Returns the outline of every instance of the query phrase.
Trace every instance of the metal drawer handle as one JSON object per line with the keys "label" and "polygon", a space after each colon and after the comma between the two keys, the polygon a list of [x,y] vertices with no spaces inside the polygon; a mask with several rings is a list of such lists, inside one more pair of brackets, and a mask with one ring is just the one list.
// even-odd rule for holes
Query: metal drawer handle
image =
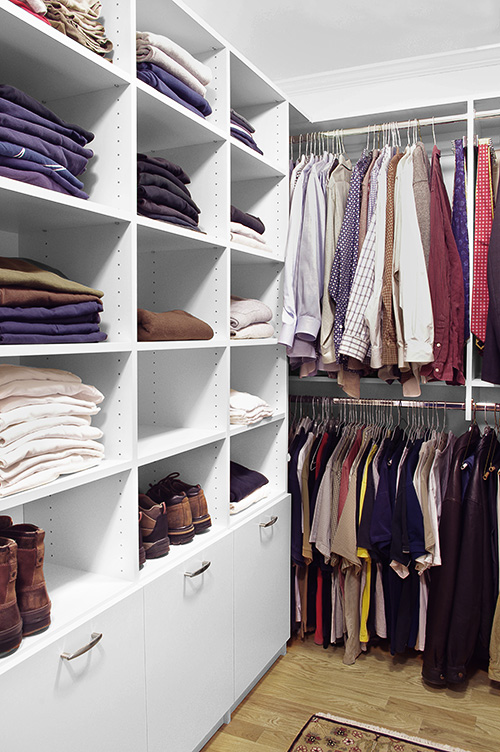
{"label": "metal drawer handle", "polygon": [[102,638],[103,634],[102,633],[93,632],[91,635],[91,641],[86,645],[73,653],[68,653],[66,652],[62,653],[60,657],[65,660],[70,661],[82,655],[90,650],[97,645]]}
{"label": "metal drawer handle", "polygon": [[185,572],[184,575],[186,577],[193,578],[202,574],[203,573],[210,567],[211,563],[210,561],[203,561],[201,567],[197,570],[193,572]]}
{"label": "metal drawer handle", "polygon": [[259,526],[265,528],[273,526],[278,520],[278,516],[274,515],[268,522],[261,522],[260,521]]}

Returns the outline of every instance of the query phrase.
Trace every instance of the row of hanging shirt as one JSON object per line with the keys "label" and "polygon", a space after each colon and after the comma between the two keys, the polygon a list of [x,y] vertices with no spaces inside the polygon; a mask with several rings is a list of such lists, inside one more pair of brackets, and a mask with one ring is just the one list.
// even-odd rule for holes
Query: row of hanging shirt
{"label": "row of hanging shirt", "polygon": [[295,575],[292,621],[302,637],[313,630],[317,644],[345,644],[343,663],[352,664],[372,639],[388,638],[392,654],[404,652],[407,646],[423,652],[423,679],[436,686],[464,682],[471,659],[477,658],[487,667],[493,618],[500,588],[498,519],[500,512],[500,445],[496,431],[487,426],[482,435],[476,422],[459,438],[438,425],[437,412],[426,426],[423,412],[404,429],[392,423],[392,417],[363,408],[363,413],[350,412],[333,419],[326,410],[321,419],[293,418],[290,436],[288,477],[292,503],[292,559]]}
{"label": "row of hanging shirt", "polygon": [[[443,177],[438,146],[434,143],[431,160],[417,134],[417,125],[407,129],[408,143],[402,150],[399,131],[393,127],[384,128],[382,148],[365,148],[353,168],[340,138],[333,152],[326,150],[319,156],[302,154],[290,174],[290,219],[286,247],[282,325],[279,341],[286,345],[292,369],[299,369],[301,376],[311,376],[322,370],[338,380],[348,395],[359,398],[360,377],[375,370],[385,381],[401,380],[404,396],[420,396],[420,383],[438,380],[457,385],[464,385],[463,364],[464,344],[469,336],[469,249],[466,204],[466,153],[462,139],[454,140],[455,166],[452,212]],[[486,323],[487,309],[481,301],[478,316]],[[491,191],[496,180],[490,170]],[[494,158],[494,152],[488,147],[488,158]]]}

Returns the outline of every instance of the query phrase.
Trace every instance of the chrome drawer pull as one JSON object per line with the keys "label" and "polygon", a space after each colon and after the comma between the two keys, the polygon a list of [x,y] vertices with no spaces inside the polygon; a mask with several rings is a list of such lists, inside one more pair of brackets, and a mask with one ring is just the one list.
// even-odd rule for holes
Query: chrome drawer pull
{"label": "chrome drawer pull", "polygon": [[97,645],[102,638],[103,634],[102,633],[93,632],[91,635],[91,641],[86,645],[73,653],[68,653],[66,652],[62,653],[60,657],[65,660],[70,661],[82,655],[90,650]]}
{"label": "chrome drawer pull", "polygon": [[261,522],[260,521],[259,526],[265,528],[273,526],[278,520],[278,516],[274,516],[267,522]]}
{"label": "chrome drawer pull", "polygon": [[203,561],[202,566],[197,570],[193,572],[185,572],[183,576],[191,578],[201,575],[203,573],[210,567],[211,563],[210,561]]}

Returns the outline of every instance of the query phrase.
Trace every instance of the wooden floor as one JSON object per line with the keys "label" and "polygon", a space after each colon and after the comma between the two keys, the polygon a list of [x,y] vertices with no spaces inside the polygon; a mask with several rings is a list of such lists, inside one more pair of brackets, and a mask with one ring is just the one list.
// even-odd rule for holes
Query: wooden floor
{"label": "wooden floor", "polygon": [[491,682],[484,671],[478,671],[469,678],[467,685],[458,689],[434,689],[422,683],[420,658],[415,655],[394,658],[382,648],[371,648],[368,654],[360,656],[353,667],[342,664],[342,648],[323,650],[309,637],[305,642],[295,639],[290,642],[287,655],[279,659],[232,715],[231,723],[222,727],[204,748],[202,752],[285,752],[303,725],[314,712],[322,712],[390,728],[462,748],[470,752],[500,752],[500,684]]}

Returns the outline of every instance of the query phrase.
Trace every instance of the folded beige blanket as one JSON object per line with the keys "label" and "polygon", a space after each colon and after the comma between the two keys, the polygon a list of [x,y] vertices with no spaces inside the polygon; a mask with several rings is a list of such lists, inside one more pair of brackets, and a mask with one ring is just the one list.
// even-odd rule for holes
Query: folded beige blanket
{"label": "folded beige blanket", "polygon": [[260,339],[269,338],[274,335],[274,328],[272,324],[263,322],[252,324],[241,329],[230,329],[230,337],[233,339]]}
{"label": "folded beige blanket", "polygon": [[236,296],[231,296],[230,313],[230,327],[234,330],[238,330],[253,324],[265,322],[269,322],[272,317],[272,311],[268,305],[257,299],[243,299]]}
{"label": "folded beige blanket", "polygon": [[213,337],[214,333],[210,325],[183,310],[175,310],[157,313],[138,308],[138,341],[159,341],[182,340],[207,340]]}
{"label": "folded beige blanket", "polygon": [[153,46],[160,50],[183,67],[196,78],[201,84],[206,85],[210,84],[212,77],[212,72],[210,68],[196,59],[186,50],[167,37],[150,32],[136,32],[136,43],[138,48],[147,45]]}

